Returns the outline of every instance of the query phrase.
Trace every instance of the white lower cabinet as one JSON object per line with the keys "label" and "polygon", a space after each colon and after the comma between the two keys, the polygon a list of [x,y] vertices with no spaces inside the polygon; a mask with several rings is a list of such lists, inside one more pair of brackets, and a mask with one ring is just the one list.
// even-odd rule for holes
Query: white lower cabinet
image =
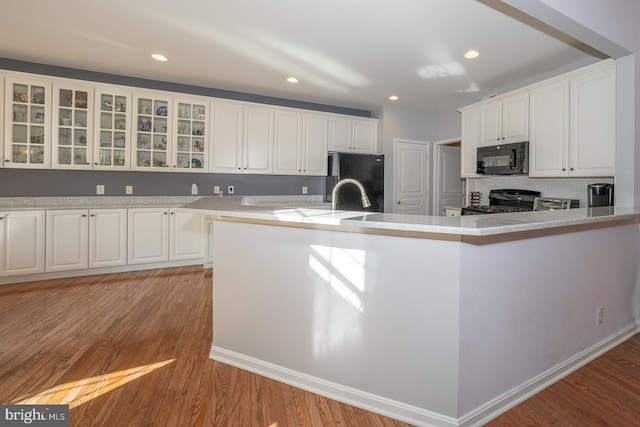
{"label": "white lower cabinet", "polygon": [[202,215],[177,212],[175,208],[136,208],[128,210],[128,264],[151,263],[200,259],[204,259],[204,220]]}
{"label": "white lower cabinet", "polygon": [[45,228],[45,211],[39,210],[37,211],[22,211],[0,212],[0,276],[7,276],[42,273],[45,271],[45,254],[44,250]]}
{"label": "white lower cabinet", "polygon": [[133,208],[128,210],[128,264],[136,264],[160,262],[165,262],[169,260],[169,208]]}
{"label": "white lower cabinet", "polygon": [[176,208],[170,208],[170,253],[170,260],[186,260],[204,258],[205,238],[205,224],[203,215],[181,212],[177,212]]}
{"label": "white lower cabinet", "polygon": [[85,208],[80,210],[47,210],[46,215],[46,271],[49,272],[71,270],[86,269],[88,266],[88,212]]}
{"label": "white lower cabinet", "polygon": [[126,209],[80,209],[70,210],[47,210],[46,215],[46,271],[50,272],[126,265]]}
{"label": "white lower cabinet", "polygon": [[89,268],[109,267],[126,265],[127,261],[127,209],[93,209],[89,211],[89,255],[88,264]]}

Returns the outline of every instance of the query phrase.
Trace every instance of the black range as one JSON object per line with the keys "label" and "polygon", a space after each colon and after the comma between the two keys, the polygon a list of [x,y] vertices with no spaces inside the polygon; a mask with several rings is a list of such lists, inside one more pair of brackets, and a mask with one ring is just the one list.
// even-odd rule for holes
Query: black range
{"label": "black range", "polygon": [[541,197],[541,192],[528,190],[506,189],[499,189],[495,190],[491,190],[489,196],[489,205],[469,206],[462,208],[461,215],[491,214],[496,213],[522,212],[533,211],[535,197]]}

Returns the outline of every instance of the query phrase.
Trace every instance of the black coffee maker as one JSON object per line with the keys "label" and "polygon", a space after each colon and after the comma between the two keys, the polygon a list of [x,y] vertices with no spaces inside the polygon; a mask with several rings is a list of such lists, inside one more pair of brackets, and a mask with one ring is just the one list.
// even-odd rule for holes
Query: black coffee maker
{"label": "black coffee maker", "polygon": [[614,206],[614,185],[607,183],[596,183],[588,185],[588,207],[610,206]]}

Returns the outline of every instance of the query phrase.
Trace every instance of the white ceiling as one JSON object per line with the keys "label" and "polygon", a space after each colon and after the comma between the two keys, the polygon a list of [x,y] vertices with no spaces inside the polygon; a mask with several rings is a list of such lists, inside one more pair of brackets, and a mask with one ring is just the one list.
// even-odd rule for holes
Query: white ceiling
{"label": "white ceiling", "polygon": [[[474,0],[116,0],[100,1],[74,0],[3,0],[0,15],[0,57],[128,76],[145,78],[367,110],[391,103],[388,98],[392,93],[399,96],[398,105],[428,110],[467,105],[489,94],[535,81],[558,70],[567,71],[597,59]],[[462,57],[468,49],[477,49],[481,55],[474,61]],[[164,53],[170,60],[162,64],[149,57],[154,52]],[[289,76],[296,76],[301,82],[293,86],[284,80]]]}

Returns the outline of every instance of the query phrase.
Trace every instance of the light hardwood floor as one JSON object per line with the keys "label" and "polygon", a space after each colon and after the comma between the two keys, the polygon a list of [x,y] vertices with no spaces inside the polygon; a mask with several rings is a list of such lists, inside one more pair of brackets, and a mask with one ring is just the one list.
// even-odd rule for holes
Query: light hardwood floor
{"label": "light hardwood floor", "polygon": [[[209,359],[212,329],[211,310],[211,273],[199,267],[187,267],[0,286],[0,403],[67,403],[71,407],[71,426],[257,426],[262,427],[315,426],[408,426],[403,423],[334,401]],[[489,426],[640,426],[640,336],[636,335],[606,355],[492,422]]]}

